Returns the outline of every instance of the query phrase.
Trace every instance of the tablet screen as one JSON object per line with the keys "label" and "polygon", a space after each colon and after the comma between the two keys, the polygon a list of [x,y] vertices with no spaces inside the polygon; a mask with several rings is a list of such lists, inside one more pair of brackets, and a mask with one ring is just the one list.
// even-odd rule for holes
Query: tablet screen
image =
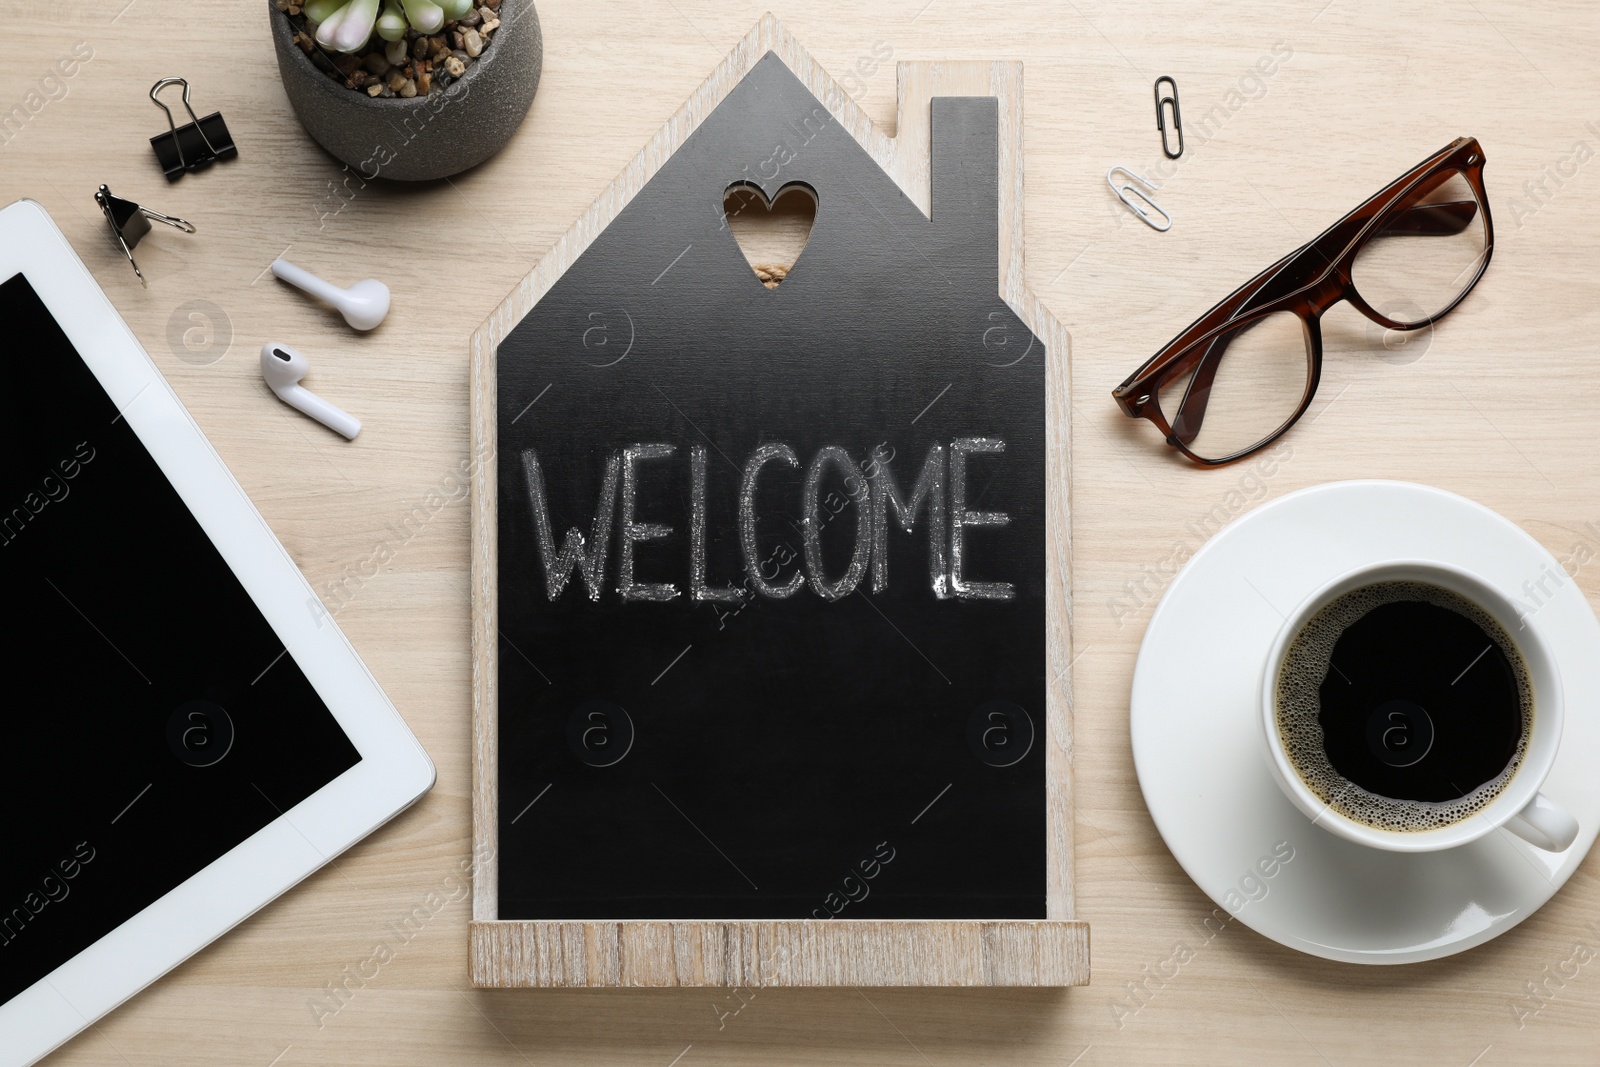
{"label": "tablet screen", "polygon": [[9,619],[0,642],[4,692],[0,722],[0,1003],[9,1000],[356,764],[361,757],[203,530],[21,273],[0,284],[0,310],[7,379],[0,391],[0,600]]}

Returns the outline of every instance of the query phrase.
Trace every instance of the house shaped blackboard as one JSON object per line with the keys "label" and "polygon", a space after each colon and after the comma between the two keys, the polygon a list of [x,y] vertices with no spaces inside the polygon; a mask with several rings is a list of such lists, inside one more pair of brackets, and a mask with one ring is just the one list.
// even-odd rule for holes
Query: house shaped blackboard
{"label": "house shaped blackboard", "polygon": [[[471,977],[481,986],[1066,985],[1088,980],[1087,926],[1073,919],[1069,684],[1066,333],[1022,285],[1020,64],[900,63],[897,136],[884,137],[769,14],[474,336],[473,434],[483,473],[473,487],[476,880]],[[799,257],[757,276],[740,245],[729,203],[757,213],[797,193],[815,204],[815,220]]]}

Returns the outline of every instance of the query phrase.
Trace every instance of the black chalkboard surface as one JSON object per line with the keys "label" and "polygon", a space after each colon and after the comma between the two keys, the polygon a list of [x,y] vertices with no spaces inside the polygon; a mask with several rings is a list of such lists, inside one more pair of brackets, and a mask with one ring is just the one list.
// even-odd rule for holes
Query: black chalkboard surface
{"label": "black chalkboard surface", "polygon": [[[498,919],[1043,918],[1046,913],[1045,678],[1045,347],[998,296],[997,111],[994,98],[935,98],[932,107],[932,215],[926,218],[779,59],[768,53],[725,98],[498,346]],[[810,239],[781,286],[765,289],[746,262],[723,216],[724,191],[748,183],[770,198],[798,182],[818,200]]]}

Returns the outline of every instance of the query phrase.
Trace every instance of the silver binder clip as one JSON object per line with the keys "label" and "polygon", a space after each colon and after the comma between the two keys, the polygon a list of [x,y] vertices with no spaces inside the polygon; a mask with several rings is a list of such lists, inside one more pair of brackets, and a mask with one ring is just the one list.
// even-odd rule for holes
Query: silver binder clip
{"label": "silver binder clip", "polygon": [[133,257],[132,250],[149,230],[151,219],[193,234],[196,228],[185,220],[157,212],[112,194],[106,185],[102,183],[94,195],[119,245],[133,268],[143,287],[148,288],[148,284]]}
{"label": "silver binder clip", "polygon": [[[1155,230],[1164,232],[1170,229],[1174,219],[1150,197],[1157,187],[1145,178],[1126,167],[1118,165],[1109,169],[1107,173],[1108,184],[1121,202],[1133,212],[1135,216]],[[1120,183],[1115,176],[1119,171],[1127,177]]]}

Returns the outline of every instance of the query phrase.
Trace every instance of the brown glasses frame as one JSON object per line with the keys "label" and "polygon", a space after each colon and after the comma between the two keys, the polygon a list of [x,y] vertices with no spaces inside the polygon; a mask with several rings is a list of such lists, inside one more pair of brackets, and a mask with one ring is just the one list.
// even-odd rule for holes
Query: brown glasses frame
{"label": "brown glasses frame", "polygon": [[[1451,312],[1479,282],[1490,260],[1494,244],[1493,225],[1482,175],[1484,154],[1476,138],[1462,136],[1421,162],[1311,241],[1287,255],[1222,300],[1161,349],[1112,392],[1113,398],[1128,417],[1149,419],[1162,433],[1167,444],[1201,466],[1216,467],[1235,462],[1271,444],[1297,422],[1308,408],[1320,381],[1323,358],[1320,317],[1338,302],[1347,301],[1369,319],[1390,330],[1409,331],[1429,326]],[[1271,434],[1249,447],[1222,458],[1202,458],[1188,447],[1198,434],[1221,355],[1234,336],[1272,314],[1288,311],[1300,317],[1306,334],[1309,365],[1305,392],[1293,414]],[[1379,233],[1452,234],[1464,231],[1481,208],[1486,241],[1473,278],[1446,307],[1416,322],[1395,321],[1371,306],[1356,288],[1352,275],[1354,261],[1365,244]],[[1459,172],[1471,186],[1477,200],[1416,204]],[[1170,423],[1157,401],[1163,384],[1193,369],[1194,373]]]}

